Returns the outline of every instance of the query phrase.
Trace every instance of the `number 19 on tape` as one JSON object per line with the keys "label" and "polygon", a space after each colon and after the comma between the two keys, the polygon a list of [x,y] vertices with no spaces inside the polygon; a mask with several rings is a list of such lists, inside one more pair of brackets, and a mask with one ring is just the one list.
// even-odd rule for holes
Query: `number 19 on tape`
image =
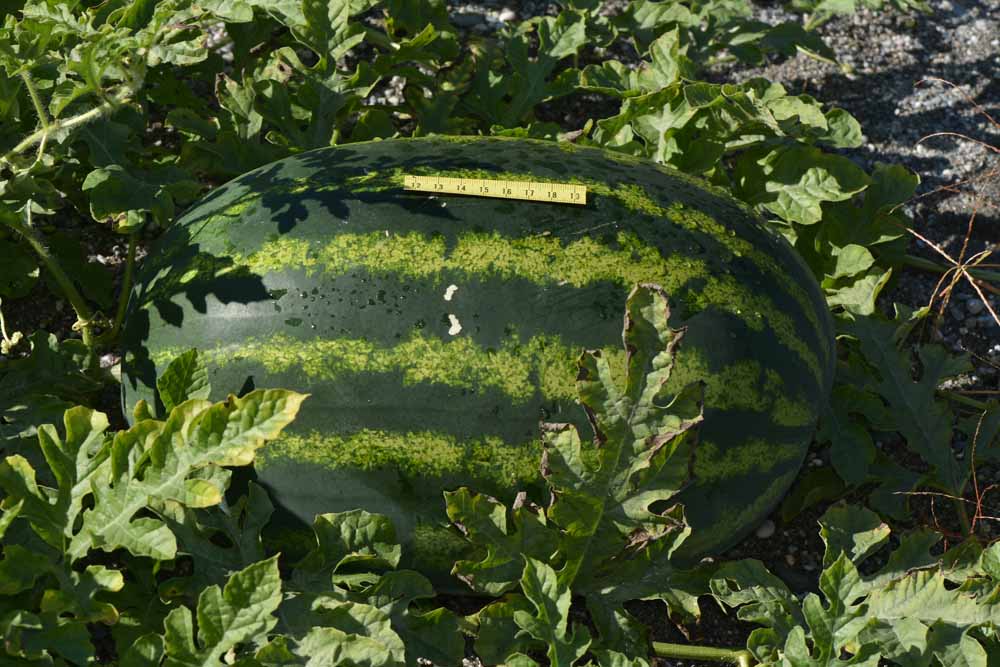
{"label": "number 19 on tape", "polygon": [[404,189],[410,191],[464,195],[568,204],[585,205],[587,197],[586,186],[576,184],[517,181],[494,179],[479,179],[433,176],[424,176],[404,175]]}

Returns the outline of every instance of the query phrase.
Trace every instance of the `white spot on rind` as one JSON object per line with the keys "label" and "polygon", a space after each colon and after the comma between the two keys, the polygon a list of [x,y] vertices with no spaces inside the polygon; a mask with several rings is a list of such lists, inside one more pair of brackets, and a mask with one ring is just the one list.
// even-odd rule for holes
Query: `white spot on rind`
{"label": "white spot on rind", "polygon": [[453,314],[448,314],[449,321],[451,325],[448,331],[449,335],[454,336],[461,332],[462,327],[457,317]]}
{"label": "white spot on rind", "polygon": [[458,289],[456,285],[452,284],[447,287],[443,297],[445,301],[451,301],[453,296]]}

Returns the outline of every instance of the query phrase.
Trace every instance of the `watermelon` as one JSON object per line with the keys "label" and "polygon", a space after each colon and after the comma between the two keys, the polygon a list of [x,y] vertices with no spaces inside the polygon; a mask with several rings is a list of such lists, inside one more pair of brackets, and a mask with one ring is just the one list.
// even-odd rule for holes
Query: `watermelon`
{"label": "watermelon", "polygon": [[[124,338],[123,402],[127,414],[138,399],[155,400],[155,378],[177,354],[197,346],[209,368],[214,401],[258,387],[280,387],[311,393],[291,429],[261,452],[255,472],[284,513],[279,538],[291,542],[317,513],[363,508],[390,516],[420,567],[446,569],[463,544],[447,529],[441,491],[465,486],[509,501],[520,489],[541,504],[539,421],[571,422],[590,433],[575,397],[574,361],[581,350],[598,348],[621,368],[621,330],[625,297],[636,282],[658,283],[670,294],[673,326],[689,328],[671,380],[678,388],[701,378],[706,384],[706,406],[691,484],[680,493],[693,532],[677,557],[685,563],[735,544],[771,511],[797,475],[832,380],[833,330],[823,295],[806,266],[783,239],[765,229],[745,206],[698,180],[634,157],[568,144],[518,139],[437,137],[361,143],[310,151],[256,169],[209,193],[163,235],[144,262],[132,295]],[[587,206],[403,191],[403,174],[585,184],[589,189]]]}

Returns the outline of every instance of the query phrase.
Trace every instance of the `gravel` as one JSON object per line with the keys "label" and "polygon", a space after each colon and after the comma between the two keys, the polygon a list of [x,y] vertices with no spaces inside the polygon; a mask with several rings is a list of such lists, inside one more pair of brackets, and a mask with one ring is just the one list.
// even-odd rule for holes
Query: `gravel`
{"label": "gravel", "polygon": [[774,535],[776,530],[776,525],[773,520],[768,519],[763,522],[756,530],[755,534],[758,539],[767,539]]}

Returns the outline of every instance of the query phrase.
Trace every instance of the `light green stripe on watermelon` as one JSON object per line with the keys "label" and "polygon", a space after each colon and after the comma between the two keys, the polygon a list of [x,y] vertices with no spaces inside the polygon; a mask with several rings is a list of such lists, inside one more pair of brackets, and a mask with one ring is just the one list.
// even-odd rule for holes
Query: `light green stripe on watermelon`
{"label": "light green stripe on watermelon", "polygon": [[700,483],[716,481],[753,473],[763,473],[771,470],[781,464],[786,464],[801,457],[802,450],[800,442],[778,443],[758,438],[742,439],[739,447],[723,449],[713,442],[704,439],[697,444],[695,455],[694,470],[695,479]]}
{"label": "light green stripe on watermelon", "polygon": [[443,237],[430,237],[414,232],[387,235],[381,231],[367,234],[340,233],[323,244],[284,237],[265,242],[250,256],[231,255],[233,261],[254,273],[261,274],[301,267],[308,274],[342,275],[359,267],[376,274],[394,274],[413,279],[440,281],[444,271],[479,277],[522,278],[537,284],[566,284],[579,287],[603,281],[632,285],[655,276],[674,289],[691,280],[709,277],[705,261],[681,257],[663,258],[655,247],[646,246],[632,234],[620,233],[617,240],[623,249],[610,248],[587,236],[564,245],[559,239],[548,236],[509,238],[498,234],[468,233],[458,236],[451,245]]}
{"label": "light green stripe on watermelon", "polygon": [[283,461],[312,463],[335,470],[346,469],[376,470],[389,467],[412,479],[451,476],[469,476],[493,482],[502,487],[537,483],[542,448],[541,439],[511,445],[496,437],[486,437],[478,441],[460,440],[448,434],[423,431],[403,433],[366,429],[348,434],[326,433],[315,431],[304,434],[286,433],[263,449],[256,463],[263,468]]}
{"label": "light green stripe on watermelon", "polygon": [[[536,382],[543,399],[573,402],[578,398],[575,387],[577,350],[562,343],[557,335],[535,336],[522,343],[514,336],[495,349],[484,349],[470,338],[458,337],[450,341],[425,336],[415,329],[408,339],[393,347],[381,347],[367,340],[343,338],[317,338],[302,340],[279,333],[267,338],[254,338],[200,351],[204,360],[218,368],[247,361],[274,373],[300,372],[312,381],[335,382],[349,374],[401,372],[404,386],[427,382],[476,391],[492,388],[503,393],[514,403],[524,403],[534,398]],[[673,375],[675,386],[681,386],[701,380],[705,382],[705,399],[713,409],[768,412],[775,423],[782,426],[798,427],[810,425],[816,418],[807,403],[786,397],[780,375],[770,369],[764,377],[759,361],[744,359],[712,372],[702,351],[692,348],[676,361]],[[617,377],[624,376],[624,351],[620,348],[606,348],[601,351]],[[184,350],[161,347],[151,357],[157,366],[164,367]]]}
{"label": "light green stripe on watermelon", "polygon": [[[660,204],[639,184],[620,184],[613,186],[591,179],[570,176],[556,180],[588,186],[588,192],[595,196],[610,198],[628,210],[668,219],[683,228],[704,233],[738,257],[744,257],[777,280],[798,303],[812,326],[819,330],[820,323],[808,294],[803,286],[789,279],[788,273],[767,253],[759,249],[749,240],[737,235],[734,231],[701,210],[685,207],[681,202],[674,202],[666,207]],[[480,178],[519,181],[539,180],[536,174],[470,169],[459,170],[418,168],[412,169],[396,168],[388,171],[374,171],[364,175],[346,179],[350,190],[378,192],[402,188],[404,173],[419,174],[424,173],[447,177]],[[291,188],[298,192],[333,190],[343,190],[343,186],[308,178],[300,178]],[[699,188],[705,185],[692,180]]]}
{"label": "light green stripe on watermelon", "polygon": [[822,376],[819,360],[796,329],[793,318],[778,308],[766,294],[756,292],[729,274],[712,274],[703,260],[676,255],[664,258],[656,248],[646,245],[634,235],[620,231],[617,240],[622,249],[610,248],[587,236],[565,244],[557,238],[542,236],[515,238],[472,232],[457,236],[450,249],[442,237],[428,237],[415,232],[392,235],[376,232],[366,234],[340,233],[324,244],[284,237],[264,242],[259,250],[245,257],[235,252],[229,256],[236,265],[259,275],[285,270],[303,270],[308,274],[342,275],[359,267],[375,274],[392,274],[415,280],[444,281],[443,273],[465,275],[470,279],[497,278],[521,278],[540,285],[555,284],[580,287],[599,282],[615,282],[626,288],[641,282],[655,282],[671,292],[700,279],[705,283],[692,293],[689,304],[701,310],[711,306],[732,314],[755,332],[769,327],[781,343],[795,352],[812,371],[817,380]]}
{"label": "light green stripe on watermelon", "polygon": [[[393,347],[381,347],[367,340],[342,338],[316,338],[304,341],[279,333],[267,338],[255,338],[201,351],[203,359],[218,368],[245,360],[261,366],[271,373],[283,373],[294,369],[312,380],[333,382],[347,374],[366,372],[377,373],[402,372],[404,386],[427,382],[469,390],[494,389],[501,391],[515,403],[525,403],[534,396],[536,380],[542,394],[549,399],[573,401],[576,397],[575,384],[575,360],[581,351],[563,345],[557,336],[534,336],[522,344],[515,336],[504,342],[500,349],[486,350],[467,337],[458,337],[450,341],[424,336],[415,330],[408,339]],[[154,353],[152,359],[157,366],[163,367],[181,353],[181,349],[161,348]],[[624,367],[624,350],[607,350],[612,367]]]}
{"label": "light green stripe on watermelon", "polygon": [[751,359],[742,359],[720,369],[711,369],[703,351],[690,347],[676,361],[671,376],[672,385],[680,387],[699,381],[705,382],[705,403],[716,410],[740,410],[752,412],[769,412],[772,419],[778,425],[792,427],[803,427],[811,425],[815,421],[816,415],[806,402],[788,397],[780,376],[775,370],[769,368],[762,376],[762,367],[758,361]]}

